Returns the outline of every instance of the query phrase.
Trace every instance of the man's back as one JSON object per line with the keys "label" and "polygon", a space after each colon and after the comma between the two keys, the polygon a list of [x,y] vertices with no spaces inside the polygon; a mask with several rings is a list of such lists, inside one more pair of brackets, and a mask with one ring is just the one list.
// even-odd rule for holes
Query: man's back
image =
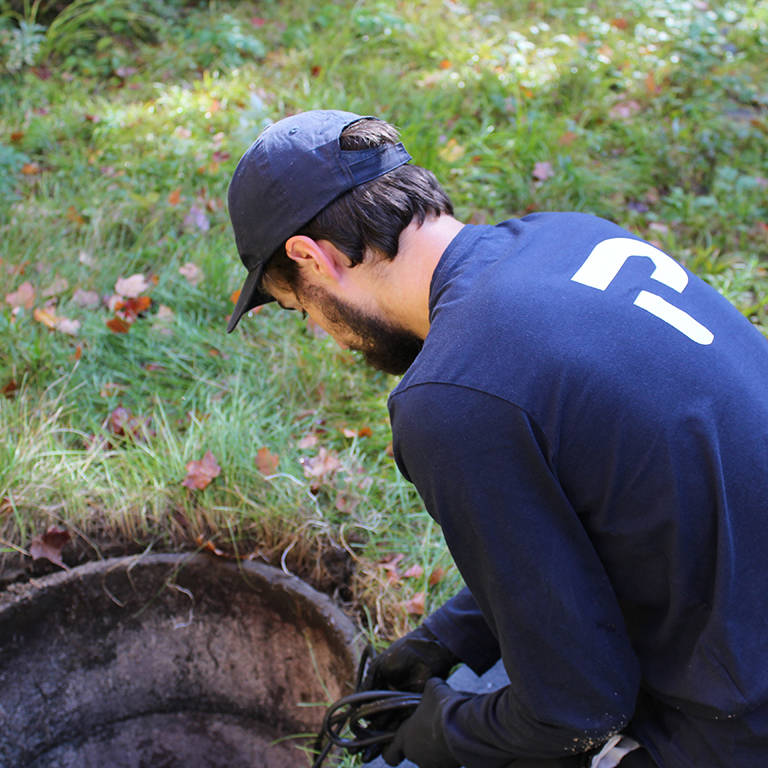
{"label": "man's back", "polygon": [[729,303],[657,250],[610,223],[577,214],[540,214],[494,227],[465,227],[446,251],[432,279],[431,326],[423,350],[390,399],[396,458],[444,529],[450,549],[502,650],[513,693],[486,703],[485,714],[472,716],[472,740],[460,736],[462,723],[456,722],[454,750],[471,756],[477,740],[501,738],[488,723],[490,709],[512,728],[502,745],[511,752],[537,754],[537,748],[623,726],[640,697],[630,729],[664,766],[754,766],[768,759],[768,623],[760,604],[768,586],[768,530],[762,518],[768,496],[768,344]]}

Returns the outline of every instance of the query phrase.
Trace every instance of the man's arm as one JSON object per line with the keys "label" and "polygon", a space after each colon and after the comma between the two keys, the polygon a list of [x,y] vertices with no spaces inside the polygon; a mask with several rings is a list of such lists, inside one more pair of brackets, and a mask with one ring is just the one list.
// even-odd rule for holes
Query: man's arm
{"label": "man's arm", "polygon": [[478,675],[482,675],[499,660],[501,654],[498,642],[488,625],[478,605],[468,588],[465,587],[424,621],[424,625],[437,637],[439,641]]}
{"label": "man's arm", "polygon": [[552,757],[590,749],[623,727],[632,715],[639,684],[639,664],[629,642],[613,588],[582,524],[559,484],[550,465],[547,443],[526,414],[507,402],[481,392],[448,385],[430,384],[413,387],[392,397],[391,406],[396,458],[403,473],[415,484],[431,515],[440,523],[451,552],[490,629],[498,639],[510,686],[491,694],[475,696],[447,710],[443,732],[454,757],[469,768],[506,765],[513,757]]}

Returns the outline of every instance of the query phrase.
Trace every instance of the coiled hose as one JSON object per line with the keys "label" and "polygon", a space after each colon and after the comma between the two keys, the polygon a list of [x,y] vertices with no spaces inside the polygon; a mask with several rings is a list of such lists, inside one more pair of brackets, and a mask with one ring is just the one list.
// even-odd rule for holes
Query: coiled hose
{"label": "coiled hose", "polygon": [[[369,645],[364,650],[357,671],[356,692],[337,700],[326,711],[315,746],[318,755],[312,768],[321,768],[334,745],[354,754],[372,746],[390,741],[394,738],[396,728],[392,730],[377,728],[374,724],[377,719],[392,722],[400,723],[418,706],[422,694],[388,690],[362,690],[363,681],[368,664],[373,657],[373,648]],[[402,715],[396,718],[381,718],[381,716],[398,712]],[[341,735],[348,731],[351,735]]]}

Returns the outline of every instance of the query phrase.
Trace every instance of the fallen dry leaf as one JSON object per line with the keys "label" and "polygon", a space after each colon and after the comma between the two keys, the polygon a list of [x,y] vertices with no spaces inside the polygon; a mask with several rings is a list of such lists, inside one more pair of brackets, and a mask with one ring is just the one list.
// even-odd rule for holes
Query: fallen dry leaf
{"label": "fallen dry leaf", "polygon": [[421,565],[415,564],[406,570],[403,574],[403,578],[419,578],[423,576],[424,570]]}
{"label": "fallen dry leaf", "polygon": [[130,328],[130,324],[121,318],[116,316],[106,321],[107,327],[114,333],[123,334],[129,332]]}
{"label": "fallen dry leaf", "polygon": [[29,549],[30,553],[34,560],[44,558],[57,565],[63,568],[67,568],[62,559],[62,551],[64,547],[71,538],[70,533],[65,529],[51,526],[42,535],[34,537],[30,543]]}
{"label": "fallen dry leaf", "polygon": [[423,615],[425,612],[425,606],[426,596],[425,592],[417,592],[410,600],[403,602],[403,607],[408,614],[415,615]]}
{"label": "fallen dry leaf", "polygon": [[256,467],[261,474],[267,476],[274,474],[278,468],[279,460],[279,456],[270,452],[266,446],[259,448],[255,461]]}
{"label": "fallen dry leaf", "polygon": [[303,457],[299,460],[303,467],[304,473],[307,478],[315,478],[319,480],[323,480],[330,476],[342,467],[341,462],[338,457],[333,451],[329,451],[324,447],[321,446],[316,457]]}
{"label": "fallen dry leaf", "polygon": [[149,283],[143,274],[138,273],[126,278],[120,278],[116,281],[115,288],[115,292],[121,296],[127,298],[137,298],[143,293],[147,291],[149,287]]}
{"label": "fallen dry leaf", "polygon": [[14,308],[23,307],[28,310],[34,305],[35,293],[33,286],[29,281],[24,281],[15,291],[7,294],[4,300]]}
{"label": "fallen dry leaf", "polygon": [[297,443],[297,447],[301,450],[312,448],[316,446],[319,440],[319,438],[314,433],[310,433],[305,436]]}
{"label": "fallen dry leaf", "polygon": [[51,329],[56,327],[57,318],[54,311],[49,308],[36,308],[33,313],[33,319]]}
{"label": "fallen dry leaf", "polygon": [[445,570],[441,567],[436,567],[431,573],[428,580],[428,586],[434,586],[442,581],[445,575]]}
{"label": "fallen dry leaf", "polygon": [[19,386],[15,379],[10,379],[0,390],[3,396],[9,399],[13,397],[19,388]]}
{"label": "fallen dry leaf", "polygon": [[177,206],[180,201],[181,195],[181,188],[175,188],[168,196],[168,203],[173,206]]}
{"label": "fallen dry leaf", "polygon": [[195,460],[191,461],[186,464],[187,475],[182,482],[182,485],[191,489],[203,490],[209,485],[212,480],[220,474],[221,469],[212,453],[209,449],[205,454],[202,460]]}
{"label": "fallen dry leaf", "polygon": [[137,296],[118,300],[114,304],[114,309],[119,316],[123,318],[126,322],[131,323],[136,320],[139,315],[147,310],[151,305],[151,299],[147,296]]}

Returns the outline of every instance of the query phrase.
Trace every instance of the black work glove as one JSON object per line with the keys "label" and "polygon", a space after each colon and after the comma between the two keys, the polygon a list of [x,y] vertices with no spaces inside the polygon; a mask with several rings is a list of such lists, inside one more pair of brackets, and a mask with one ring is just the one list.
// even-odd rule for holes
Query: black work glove
{"label": "black work glove", "polygon": [[[423,624],[393,643],[383,652],[372,660],[359,690],[393,690],[415,692],[421,692],[429,679],[435,677],[445,678],[460,660],[437,639]],[[383,732],[396,730],[410,715],[409,710],[399,711],[396,710],[370,718],[372,727]],[[384,744],[375,744],[363,749],[363,761],[367,763],[371,761],[382,752]]]}
{"label": "black work glove", "polygon": [[450,751],[444,735],[444,724],[447,709],[452,708],[471,698],[470,694],[462,693],[454,690],[446,683],[438,678],[432,678],[427,683],[424,689],[421,701],[414,713],[400,726],[391,742],[384,747],[382,757],[389,766],[397,766],[406,758],[421,768],[459,768],[460,764]]}
{"label": "black work glove", "polygon": [[447,678],[452,668],[461,661],[435,637],[427,628],[422,625],[393,643],[383,652],[371,661],[360,690],[387,689],[414,692],[421,692],[429,679],[433,677]]}

